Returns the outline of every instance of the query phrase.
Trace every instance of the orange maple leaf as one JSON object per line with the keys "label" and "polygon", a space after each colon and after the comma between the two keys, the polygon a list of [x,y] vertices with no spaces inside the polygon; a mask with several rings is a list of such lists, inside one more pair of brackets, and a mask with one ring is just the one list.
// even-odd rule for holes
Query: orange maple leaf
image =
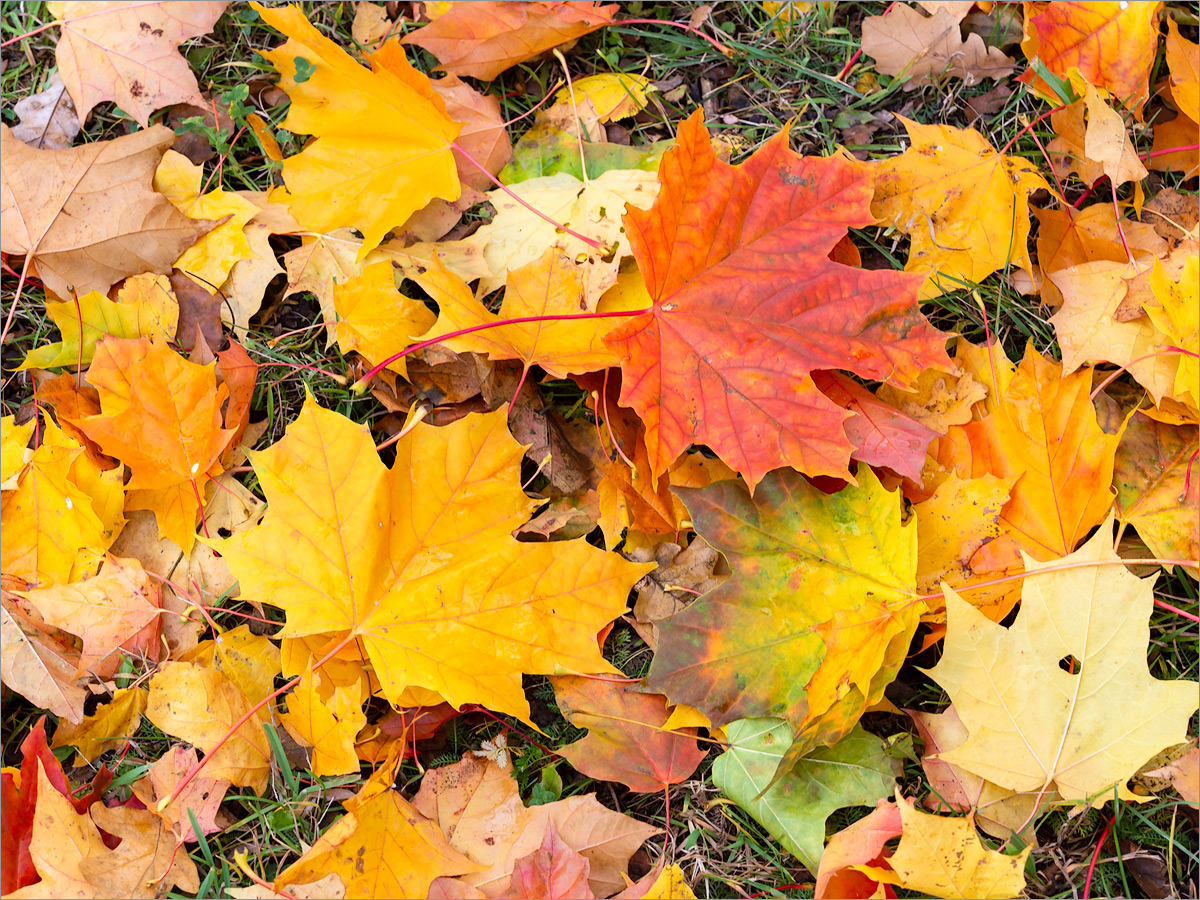
{"label": "orange maple leaf", "polygon": [[440,60],[438,68],[454,75],[490,80],[512,66],[533,58],[554,47],[581,37],[609,24],[620,5],[599,6],[594,2],[564,2],[552,0],[536,0],[532,2],[505,2],[501,0],[482,0],[468,5],[451,4],[449,10],[428,24],[405,37],[403,42],[423,47]]}
{"label": "orange maple leaf", "polygon": [[126,510],[148,509],[156,514],[160,535],[170,538],[188,553],[194,543],[196,521],[206,480],[222,473],[218,458],[237,431],[222,428],[222,407],[229,393],[224,385],[218,386],[213,365],[203,366],[184,360],[164,343],[144,337],[136,340],[108,339],[100,343],[88,375],[89,382],[99,391],[102,413],[71,422],[106,452],[127,464],[134,473],[127,486]]}
{"label": "orange maple leaf", "polygon": [[718,161],[698,111],[680,127],[676,146],[662,159],[660,196],[648,212],[630,208],[624,221],[654,307],[605,338],[624,352],[621,403],[636,410],[646,424],[646,441],[653,472],[660,475],[691,443],[705,443],[754,487],[769,470],[787,465],[811,475],[849,476],[847,465],[852,446],[841,426],[849,414],[822,394],[808,374],[815,369],[841,369],[906,387],[927,367],[948,367],[942,337],[919,312],[915,296],[924,276],[849,268],[827,258],[849,226],[871,224],[872,174],[844,157],[800,158],[787,149],[787,131],[780,132],[739,167]]}

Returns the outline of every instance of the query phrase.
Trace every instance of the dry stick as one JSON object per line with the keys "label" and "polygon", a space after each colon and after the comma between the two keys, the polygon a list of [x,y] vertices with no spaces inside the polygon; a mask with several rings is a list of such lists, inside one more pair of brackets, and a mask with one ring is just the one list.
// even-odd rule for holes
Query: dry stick
{"label": "dry stick", "polygon": [[636,310],[582,313],[578,314],[559,314],[519,317],[499,320],[465,328],[431,339],[417,343],[389,357],[376,365],[350,387],[357,394],[365,393],[373,377],[392,363],[424,348],[438,344],[451,338],[506,325],[546,321],[582,320],[600,318],[632,317],[653,312],[653,308]]}
{"label": "dry stick", "polygon": [[[168,796],[158,802],[157,809],[160,813],[173,803],[225,743],[234,736],[241,727],[249,721],[270,702],[300,683],[302,676],[297,676],[272,692],[255,704],[233,723],[227,731],[212,747],[201,760],[191,767]],[[353,629],[349,634],[312,667],[314,671],[333,659],[340,651],[358,639],[359,635]]]}

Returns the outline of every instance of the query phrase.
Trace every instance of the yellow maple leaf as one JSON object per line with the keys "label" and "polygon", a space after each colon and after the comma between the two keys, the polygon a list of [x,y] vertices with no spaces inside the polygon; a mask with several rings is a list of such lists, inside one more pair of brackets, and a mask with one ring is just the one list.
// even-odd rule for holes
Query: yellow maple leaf
{"label": "yellow maple leaf", "polygon": [[473,701],[527,719],[530,711],[521,686],[521,673],[611,672],[596,645],[595,634],[625,609],[628,590],[647,569],[578,541],[524,545],[510,536],[535,507],[520,488],[521,447],[508,435],[505,410],[466,418],[440,429],[422,425],[396,444],[396,462],[390,470],[380,461],[366,428],[321,407],[311,397],[280,443],[250,456],[269,503],[262,524],[210,545],[223,554],[240,583],[243,596],[280,606],[288,614],[282,637],[348,632],[360,639],[387,698],[394,703],[410,685],[435,691],[456,707]]}
{"label": "yellow maple leaf", "polygon": [[575,79],[570,88],[565,87],[557,93],[554,106],[572,106],[572,88],[575,104],[582,105],[586,99],[591,101],[600,123],[628,118],[640,112],[647,104],[647,93],[651,86],[649,80],[642,76],[625,73],[603,73]]}
{"label": "yellow maple leaf", "polygon": [[249,787],[262,795],[270,781],[271,750],[262,727],[267,718],[265,709],[248,719],[220,749],[212,750],[237,720],[250,710],[252,703],[231,679],[217,668],[189,662],[169,662],[159,669],[150,682],[146,716],[159,729],[193,744],[206,753],[206,777],[224,779],[236,785]]}
{"label": "yellow maple leaf", "polygon": [[79,752],[77,759],[83,759],[82,765],[95,761],[104,752],[122,747],[126,737],[132,737],[139,727],[148,697],[147,692],[140,688],[122,688],[115,692],[111,701],[101,706],[80,724],[60,723],[54,735],[52,748],[74,746]]}
{"label": "yellow maple leaf", "polygon": [[1116,186],[1129,181],[1140,181],[1149,175],[1127,135],[1124,121],[1120,115],[1107,104],[1093,85],[1084,81],[1084,100],[1088,113],[1088,122],[1084,143],[1084,154],[1089,159],[1100,163],[1103,171]]}
{"label": "yellow maple leaf", "polygon": [[917,589],[924,593],[935,591],[943,580],[955,587],[967,581],[970,575],[970,559],[978,549],[1001,534],[1000,513],[1007,502],[1017,476],[1001,478],[988,474],[964,480],[952,472],[937,488],[930,497],[914,506],[918,526]]}
{"label": "yellow maple leaf", "polygon": [[938,816],[918,811],[912,803],[897,792],[896,801],[903,828],[900,843],[895,853],[885,861],[891,870],[873,866],[854,866],[874,877],[918,893],[940,898],[1010,898],[1019,896],[1025,887],[1024,864],[1033,847],[1027,847],[1015,856],[1008,856],[983,846],[976,831],[973,813],[961,818]]}
{"label": "yellow maple leaf", "polygon": [[[379,363],[402,350],[430,329],[437,317],[421,302],[401,294],[396,287],[392,262],[382,261],[365,266],[360,274],[342,283],[334,283],[332,289],[334,305],[338,316],[336,331],[338,343],[344,353],[358,352],[372,364]],[[402,358],[389,363],[388,368],[406,377],[406,361]]]}
{"label": "yellow maple leaf", "polygon": [[871,212],[886,224],[894,226],[911,236],[911,250],[904,270],[930,273],[920,296],[925,300],[970,283],[980,282],[990,274],[1011,264],[1033,275],[1026,244],[1030,227],[1028,197],[1035,190],[1050,187],[1031,162],[999,153],[974,129],[960,129],[944,125],[924,125],[901,117],[914,145],[902,155],[873,163],[877,178]]}
{"label": "yellow maple leaf", "polygon": [[282,723],[298,742],[312,748],[311,769],[316,776],[357,774],[361,763],[355,751],[355,737],[368,721],[363,708],[365,691],[361,682],[345,687],[333,687],[326,697],[320,672],[314,672],[310,664],[297,687],[287,698],[288,711],[281,716]]}
{"label": "yellow maple leaf", "polygon": [[446,115],[444,101],[432,90],[428,77],[409,66],[402,48],[392,40],[369,58],[373,69],[368,71],[310,24],[298,7],[270,8],[252,4],[266,22],[290,38],[283,46],[262,53],[282,75],[281,84],[292,100],[284,128],[316,137],[302,152],[284,160],[283,177],[288,191],[287,203],[296,219],[307,229],[323,232],[350,225],[363,233],[360,261],[385,235],[435,198],[454,201],[461,191],[451,146],[462,128]]}
{"label": "yellow maple leaf", "polygon": [[1172,398],[1195,410],[1200,399],[1200,360],[1197,355],[1200,350],[1200,298],[1197,285],[1200,280],[1200,257],[1193,255],[1187,259],[1180,278],[1177,282],[1170,278],[1161,262],[1157,261],[1150,277],[1150,285],[1158,305],[1146,305],[1146,312],[1155,326],[1169,338],[1172,345],[1184,351],[1179,357],[1179,363],[1172,394]]}
{"label": "yellow maple leaf", "polygon": [[[1101,805],[1117,793],[1132,798],[1124,784],[1155,752],[1186,740],[1189,719],[1198,707],[1196,681],[1160,681],[1149,674],[1146,657],[1155,578],[1140,579],[1124,569],[1112,548],[1111,516],[1084,546],[1062,559],[1043,563],[1026,554],[1021,608],[1014,625],[1006,628],[988,620],[950,589],[945,587],[948,625],[944,655],[930,675],[947,691],[970,737],[940,758],[1006,788],[1017,791],[1057,791],[1065,800]],[[1061,569],[1057,566],[1091,562],[1098,565]]]}
{"label": "yellow maple leaf", "polygon": [[31,420],[21,425],[15,424],[15,416],[4,416],[0,421],[0,489],[9,490],[16,487],[14,479],[25,466],[25,454],[29,439],[33,434],[35,422]]}
{"label": "yellow maple leaf", "polygon": [[74,573],[77,577],[94,569],[111,541],[94,508],[92,497],[81,488],[72,474],[74,461],[84,452],[82,446],[51,422],[46,422],[42,442],[18,476],[16,489],[2,493],[3,527],[0,531],[0,567],[4,572],[34,584],[68,583]]}
{"label": "yellow maple leaf", "polygon": [[275,678],[281,672],[281,652],[266,636],[254,634],[247,624],[222,633],[215,639],[202,642],[179,657],[179,661],[215,668],[224,673],[252,704],[261,701],[273,690]]}
{"label": "yellow maple leaf", "polygon": [[[585,312],[584,271],[568,259],[559,248],[551,247],[538,259],[518,269],[509,270],[504,298],[498,314],[487,310],[464,282],[434,259],[430,272],[418,279],[440,305],[437,323],[425,338],[430,339],[468,328],[508,319],[553,315],[576,315]],[[451,338],[442,343],[454,351],[485,353],[492,359],[521,359],[527,367],[540,364],[554,379],[619,365],[622,356],[604,343],[604,336],[622,324],[622,319],[615,317],[508,324]]]}
{"label": "yellow maple leaf", "polygon": [[237,194],[218,188],[201,195],[203,168],[190,162],[184,155],[167,149],[154,175],[154,187],[188,218],[223,221],[197,241],[176,260],[174,267],[203,280],[210,288],[224,284],[236,263],[256,256],[243,229],[260,210],[255,204]]}

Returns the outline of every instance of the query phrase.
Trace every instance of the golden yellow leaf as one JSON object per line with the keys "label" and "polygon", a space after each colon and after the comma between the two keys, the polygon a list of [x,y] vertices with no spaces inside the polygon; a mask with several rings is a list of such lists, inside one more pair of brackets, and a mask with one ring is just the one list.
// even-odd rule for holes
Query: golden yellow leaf
{"label": "golden yellow leaf", "polygon": [[[468,286],[434,259],[431,271],[417,278],[439,304],[438,320],[425,339],[432,339],[458,330],[506,319],[554,315],[576,315],[585,312],[584,270],[574,264],[557,248],[551,247],[538,259],[518,269],[510,269],[504,299],[498,313],[491,312],[476,299]],[[442,343],[453,351],[485,353],[493,360],[520,359],[528,366],[539,365],[555,378],[618,366],[622,355],[605,344],[603,338],[624,321],[616,317],[557,321],[514,323],[451,338]]]}
{"label": "golden yellow leaf", "polygon": [[1200,258],[1194,255],[1187,259],[1181,277],[1177,280],[1171,279],[1160,262],[1156,262],[1149,282],[1158,305],[1146,305],[1146,313],[1157,328],[1165,334],[1173,346],[1184,351],[1179,357],[1179,364],[1171,397],[1195,410],[1200,400],[1200,338],[1197,333],[1200,326],[1200,298],[1197,293],[1200,280]]}
{"label": "golden yellow leaf", "polygon": [[886,860],[898,878],[898,884],[908,890],[941,898],[1016,898],[1025,888],[1024,864],[1032,848],[1027,847],[1015,856],[1006,856],[983,845],[976,832],[973,813],[964,818],[936,816],[919,811],[898,792],[896,800],[903,827],[900,843],[895,853]]}
{"label": "golden yellow leaf", "polygon": [[944,125],[924,125],[901,117],[914,145],[902,155],[875,162],[876,182],[872,213],[889,225],[896,226],[911,237],[911,250],[904,270],[930,272],[930,279],[922,289],[922,300],[984,279],[990,274],[1011,264],[1033,275],[1026,245],[1030,227],[1028,200],[1030,193],[1050,186],[1031,163],[1022,158],[1000,154],[974,129],[959,129]]}
{"label": "golden yellow leaf", "polygon": [[224,673],[252,704],[265,698],[274,688],[274,680],[281,670],[281,655],[279,650],[266,636],[254,634],[247,624],[222,633],[215,639],[202,642],[177,658],[182,662],[195,663]]}
{"label": "golden yellow leaf", "polygon": [[1200,109],[1200,49],[1196,42],[1187,40],[1181,36],[1178,25],[1172,17],[1167,17],[1168,34],[1165,44],[1166,59],[1170,72],[1170,80],[1172,97],[1181,113],[1194,120]]}
{"label": "golden yellow leaf", "polygon": [[79,725],[61,724],[54,734],[52,747],[75,746],[79,752],[81,758],[87,762],[94,762],[104,752],[122,747],[128,737],[132,737],[139,727],[148,696],[144,689],[136,688],[122,689],[116,691],[111,702],[102,705]]}
{"label": "golden yellow leaf", "polygon": [[221,671],[194,663],[171,662],[164,665],[150,681],[149,698],[145,715],[161,730],[195,745],[208,755],[205,773],[207,777],[227,780],[236,785],[250,788],[261,794],[269,784],[271,752],[262,724],[267,720],[264,709],[244,723],[231,738],[215,752],[211,749],[250,708],[251,703],[237,686]]}
{"label": "golden yellow leaf", "polygon": [[33,434],[35,422],[31,420],[21,425],[15,425],[15,416],[4,416],[0,421],[0,485],[5,491],[16,487],[15,481],[10,483],[10,479],[14,479],[25,466],[25,454],[29,439]]}
{"label": "golden yellow leaf", "polygon": [[528,719],[529,709],[521,685],[521,673],[612,672],[596,645],[595,634],[625,609],[628,590],[646,569],[578,541],[520,544],[509,533],[525,521],[534,505],[519,488],[522,448],[508,435],[505,410],[463,419],[441,429],[422,425],[396,444],[396,461],[390,471],[380,461],[366,428],[319,407],[311,397],[280,443],[250,456],[270,504],[262,523],[225,540],[208,542],[222,553],[241,583],[242,596],[282,607],[288,615],[282,637],[351,632],[361,640],[386,697],[394,703],[407,686],[436,691],[455,707],[473,701]]}
{"label": "golden yellow leaf", "polygon": [[479,866],[450,846],[435,823],[428,820],[395,790],[388,789],[372,795],[332,825],[302,857],[282,872],[275,880],[275,890],[287,890],[293,884],[311,882],[335,873],[344,884],[348,896],[366,898],[425,897],[434,877],[459,875],[479,870]]}
{"label": "golden yellow leaf", "polygon": [[94,570],[108,544],[103,524],[94,510],[92,498],[78,486],[71,474],[72,464],[83,451],[82,446],[51,422],[45,422],[42,442],[18,477],[16,489],[3,492],[3,527],[0,531],[0,564],[5,574],[16,576],[32,584],[67,584],[73,573]]}
{"label": "golden yellow leaf", "polygon": [[[575,79],[572,84],[575,103],[580,104],[586,99],[591,101],[600,122],[616,121],[636,115],[646,106],[650,81],[643,76],[624,73],[604,73]],[[555,106],[570,106],[572,102],[572,90],[565,87],[556,94]]]}
{"label": "golden yellow leaf", "polygon": [[951,375],[936,369],[927,369],[918,376],[912,391],[902,391],[886,382],[875,393],[883,401],[899,408],[901,412],[940,434],[945,434],[952,425],[965,425],[971,421],[973,406],[987,395],[988,389],[969,372]]}
{"label": "golden yellow leaf", "polygon": [[[948,621],[945,652],[931,674],[948,693],[969,735],[966,742],[939,757],[999,785],[1017,791],[1057,791],[1065,800],[1101,805],[1117,793],[1129,798],[1125,783],[1157,751],[1187,739],[1187,724],[1198,704],[1196,681],[1161,681],[1151,676],[1146,661],[1154,578],[1140,579],[1124,569],[1112,547],[1112,517],[1076,552],[1045,564],[1024,554],[1026,572],[1019,614],[1008,629],[989,621],[950,589],[945,589]],[[1098,565],[1055,570],[1059,564],[1090,563]]]}
{"label": "golden yellow leaf", "polygon": [[235,264],[255,256],[243,228],[259,211],[257,206],[240,195],[217,188],[202,195],[203,167],[192,163],[180,153],[169,149],[164,155],[154,175],[154,186],[182,213],[192,219],[217,220],[221,222],[183,253],[174,263],[174,267],[207,283],[208,288],[224,284]]}
{"label": "golden yellow leaf", "polygon": [[943,581],[957,587],[969,580],[971,574],[970,559],[978,549],[1001,534],[1000,515],[1018,476],[1003,478],[988,474],[975,478],[962,479],[953,472],[928,498],[913,507],[917,520],[918,547],[917,558],[917,589],[923,593],[935,592]]}
{"label": "golden yellow leaf", "polygon": [[[334,305],[338,316],[336,331],[338,343],[344,353],[358,352],[373,365],[379,363],[407,347],[432,327],[437,317],[422,303],[400,293],[395,286],[394,268],[391,262],[381,261],[365,266],[360,274],[340,283],[335,282],[332,289]],[[407,372],[405,360],[401,358],[388,364],[388,368],[406,378]]]}
{"label": "golden yellow leaf", "polygon": [[312,748],[311,769],[316,776],[353,774],[359,771],[360,763],[355,750],[355,737],[368,721],[362,706],[366,698],[361,683],[345,687],[334,687],[328,696],[323,696],[321,674],[312,670],[310,666],[294,691],[287,696],[288,711],[281,716],[283,724],[296,740],[304,746]]}
{"label": "golden yellow leaf", "polygon": [[[364,235],[359,260],[382,241],[385,234],[435,198],[454,201],[461,190],[451,146],[461,127],[447,117],[443,100],[432,90],[429,79],[408,64],[402,48],[392,40],[370,58],[372,70],[365,69],[309,23],[298,7],[268,8],[256,3],[254,7],[267,23],[290,38],[284,45],[262,53],[277,69],[292,101],[284,126],[291,131],[316,137],[302,152],[284,160],[283,176],[289,195],[287,203],[296,219],[307,229],[323,233],[342,227],[354,227]],[[297,78],[298,60],[303,60],[306,78]]]}

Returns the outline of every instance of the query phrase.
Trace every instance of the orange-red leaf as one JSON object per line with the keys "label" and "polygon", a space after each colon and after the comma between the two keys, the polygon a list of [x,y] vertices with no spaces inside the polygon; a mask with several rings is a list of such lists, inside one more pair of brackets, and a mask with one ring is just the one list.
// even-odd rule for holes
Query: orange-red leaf
{"label": "orange-red leaf", "polygon": [[561,711],[573,725],[590,730],[585,738],[560,748],[560,752],[579,772],[599,780],[620,782],[636,792],[658,792],[689,777],[696,769],[706,752],[697,745],[695,727],[667,732],[668,706],[662,695],[637,692],[636,686],[621,685],[599,679],[565,676],[553,679],[556,699]]}
{"label": "orange-red leaf", "polygon": [[800,158],[788,149],[783,131],[738,167],[718,161],[698,112],[680,127],[677,144],[662,160],[660,197],[648,212],[631,208],[624,219],[653,304],[653,311],[634,319],[605,339],[625,352],[621,403],[636,410],[647,425],[647,449],[655,475],[660,474],[692,443],[706,443],[754,487],[769,470],[787,465],[807,473],[846,477],[851,446],[841,427],[848,414],[822,394],[808,375],[814,369],[847,369],[862,376],[908,386],[926,367],[948,366],[940,336],[919,312],[915,296],[922,277],[891,272],[854,269],[828,260],[828,254],[852,226],[869,224],[873,180],[864,168],[846,158]]}

